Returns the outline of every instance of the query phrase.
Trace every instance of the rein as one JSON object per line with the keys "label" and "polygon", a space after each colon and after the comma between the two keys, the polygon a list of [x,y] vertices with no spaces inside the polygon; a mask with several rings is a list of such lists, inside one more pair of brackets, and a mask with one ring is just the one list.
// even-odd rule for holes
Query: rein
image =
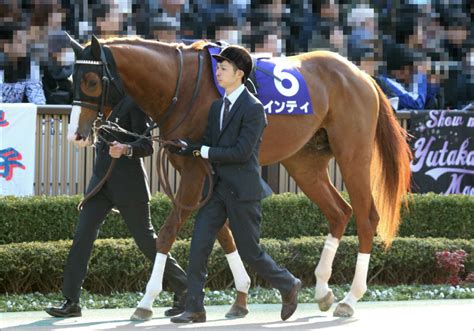
{"label": "rein", "polygon": [[209,161],[204,159],[200,158],[196,160],[200,165],[209,181],[209,189],[208,193],[204,199],[193,206],[185,205],[178,201],[177,197],[173,194],[169,180],[167,164],[169,160],[166,151],[166,147],[171,146],[175,146],[180,148],[186,145],[167,140],[163,140],[155,137],[153,139],[159,142],[160,146],[158,150],[157,159],[157,168],[159,181],[165,193],[170,199],[174,205],[181,209],[186,210],[194,210],[200,208],[208,202],[212,195],[213,191],[213,183],[212,168]]}
{"label": "rein", "polygon": [[[99,192],[102,187],[108,179],[110,176],[112,172],[115,167],[117,159],[116,158],[112,158],[111,162],[108,169],[106,173],[103,177],[92,190],[83,197],[79,203],[77,207],[78,210],[81,211],[85,203]],[[106,140],[100,135],[97,137],[102,140],[102,141],[110,146],[112,144]]]}
{"label": "rein", "polygon": [[[158,178],[163,190],[175,206],[181,209],[188,210],[193,210],[198,209],[208,202],[212,194],[213,186],[212,168],[209,161],[201,158],[197,160],[199,163],[209,181],[209,190],[207,196],[195,206],[188,206],[181,203],[177,200],[177,196],[173,194],[169,180],[168,171],[166,166],[169,160],[168,154],[166,152],[166,148],[169,146],[183,147],[185,145],[164,139],[159,136],[152,137],[153,140],[159,142],[159,148],[157,154],[157,164]],[[203,59],[202,51],[198,51],[198,71],[195,86],[188,110],[181,119],[167,134],[169,136],[181,125],[188,116],[193,107],[200,90],[200,82],[202,77]],[[160,123],[161,126],[164,122],[171,113],[170,108],[174,106],[178,99],[178,90],[182,72],[183,58],[181,50],[177,49],[180,55],[180,63],[178,79],[174,98],[173,99],[174,103],[171,104]],[[157,126],[157,125],[152,127],[152,129]]]}

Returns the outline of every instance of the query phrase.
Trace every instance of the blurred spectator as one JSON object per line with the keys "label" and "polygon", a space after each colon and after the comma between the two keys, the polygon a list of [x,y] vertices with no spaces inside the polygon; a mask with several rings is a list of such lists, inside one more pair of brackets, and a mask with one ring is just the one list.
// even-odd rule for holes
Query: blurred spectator
{"label": "blurred spectator", "polygon": [[273,56],[273,57],[282,55],[282,39],[276,34],[271,32],[273,29],[262,29],[259,38],[255,38],[255,42],[253,48],[255,53],[264,54],[267,56]]}
{"label": "blurred spectator", "polygon": [[447,73],[441,81],[441,86],[445,103],[443,108],[454,109],[462,109],[474,99],[474,84],[472,76],[472,52],[470,52],[465,54],[460,65],[457,63],[447,67],[450,69],[444,69]]}
{"label": "blurred spectator", "polygon": [[221,26],[216,26],[215,29],[215,40],[224,40],[228,42],[230,44],[241,44],[242,42],[242,31],[231,25],[223,25]]}
{"label": "blurred spectator", "polygon": [[39,65],[28,56],[27,41],[27,32],[23,30],[13,31],[11,41],[3,42],[4,60],[0,69],[0,103],[15,103],[28,102],[43,106],[46,102],[43,90],[42,83],[39,76]]}
{"label": "blurred spectator", "polygon": [[92,32],[102,38],[114,37],[127,35],[126,19],[122,11],[124,10],[120,6],[120,0],[109,0],[103,1],[93,0],[89,0],[88,3],[91,9],[92,15]]}
{"label": "blurred spectator", "polygon": [[381,61],[379,61],[374,57],[373,53],[364,53],[363,56],[356,60],[354,60],[355,62],[359,67],[359,68],[371,76],[375,77],[380,71],[381,65],[382,67]]}
{"label": "blurred spectator", "polygon": [[463,56],[465,55],[469,47],[468,42],[468,37],[470,33],[470,22],[469,17],[458,8],[444,8],[440,14],[440,18],[441,24],[444,29],[444,38],[442,46],[446,50],[449,55],[449,60],[454,61],[462,61]]}
{"label": "blurred spectator", "polygon": [[60,32],[55,34],[50,35],[48,42],[48,52],[50,56],[50,60],[48,64],[44,69],[44,74],[42,80],[43,86],[45,93],[47,104],[71,104],[73,97],[73,92],[72,81],[69,79],[73,72],[74,55],[70,47],[70,42],[65,33]]}
{"label": "blurred spectator", "polygon": [[405,45],[410,49],[419,53],[431,61],[442,61],[448,58],[439,52],[443,38],[443,31],[439,24],[437,17],[434,15],[430,15],[430,17],[422,17],[418,20],[414,29],[413,34],[407,37],[407,42],[400,45]]}
{"label": "blurred spectator", "polygon": [[391,24],[394,29],[394,34],[392,35],[392,39],[395,43],[400,44],[408,44],[409,40],[409,37],[413,35],[420,21],[421,15],[419,6],[408,1],[404,1],[401,3],[392,10],[393,14]]}
{"label": "blurred spectator", "polygon": [[325,34],[329,43],[330,49],[344,55],[348,54],[345,48],[345,42],[346,44],[343,28],[344,24],[342,23],[344,12],[341,10],[342,6],[334,2],[334,0],[330,0],[325,4],[323,3],[321,7],[321,24],[319,24],[319,28],[324,37]]}
{"label": "blurred spectator", "polygon": [[154,38],[170,42],[176,42],[181,34],[181,17],[185,11],[185,0],[161,0],[156,2],[157,10],[153,12],[157,13],[152,19],[152,27],[154,34]]}
{"label": "blurred spectator", "polygon": [[251,2],[247,18],[249,29],[245,29],[243,37],[243,42],[250,46],[251,51],[261,53],[268,53],[274,56],[278,56],[285,52],[282,37],[282,30],[283,28],[281,24],[283,9],[284,8],[282,0],[262,0],[257,2]]}
{"label": "blurred spectator", "polygon": [[472,46],[471,23],[469,14],[463,11],[463,3],[458,0],[453,0],[449,4],[442,1],[436,3],[435,7],[439,15],[440,24],[443,29],[443,39],[440,48],[445,50],[445,60],[442,64],[446,73],[441,81],[441,85],[444,96],[446,108],[455,109],[463,109],[469,102],[473,100],[474,86],[472,82],[471,67],[469,58],[470,50]]}
{"label": "blurred spectator", "polygon": [[133,8],[133,15],[137,24],[137,34],[151,39],[164,41],[167,42],[175,42],[178,40],[181,33],[181,15],[184,10],[183,1],[162,0],[158,1],[146,0],[139,0],[137,4]]}
{"label": "blurred spectator", "polygon": [[315,30],[316,23],[321,21],[312,11],[309,2],[306,0],[301,1],[299,0],[288,0],[284,9],[282,19],[283,28],[282,29],[282,36],[285,46],[286,54],[291,55],[296,53],[308,51],[308,49],[310,42],[313,38],[313,33]]}
{"label": "blurred spectator", "polygon": [[357,54],[357,57],[361,57],[368,53],[374,54],[376,49],[376,41],[377,37],[376,33],[377,29],[376,23],[375,10],[371,7],[367,5],[359,4],[350,11],[347,19],[350,30],[350,34],[348,38],[348,44],[347,46],[349,54],[351,52]]}
{"label": "blurred spectator", "polygon": [[432,109],[439,108],[438,93],[438,87],[428,83],[427,69],[421,64],[419,70],[415,70],[415,56],[410,49],[394,44],[386,44],[384,48],[384,55],[386,62],[386,74],[377,75],[376,79],[389,98],[398,98],[398,101],[395,110],[402,109]]}
{"label": "blurred spectator", "polygon": [[222,39],[223,36],[227,35],[231,36],[231,40],[236,40],[242,44],[242,34],[245,33],[247,20],[249,14],[248,7],[251,1],[247,0],[235,0],[231,1],[223,0],[190,0],[188,6],[189,10],[183,12],[183,20],[181,25],[182,33],[182,37],[190,39]]}

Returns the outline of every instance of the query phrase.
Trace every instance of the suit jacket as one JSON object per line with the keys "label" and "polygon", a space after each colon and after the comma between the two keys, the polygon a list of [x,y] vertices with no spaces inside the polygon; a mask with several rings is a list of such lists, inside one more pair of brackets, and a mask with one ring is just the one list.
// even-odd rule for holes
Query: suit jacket
{"label": "suit jacket", "polygon": [[203,145],[210,146],[209,153],[209,158],[215,174],[215,182],[221,181],[228,187],[229,191],[237,200],[244,201],[260,200],[272,194],[270,187],[264,181],[259,174],[260,166],[258,160],[259,147],[261,142],[263,131],[267,123],[266,117],[263,106],[260,101],[248,92],[245,88],[232,106],[231,110],[220,131],[220,116],[223,100],[219,99],[212,104],[208,117],[208,123],[202,141]]}
{"label": "suit jacket", "polygon": [[[121,143],[131,144],[133,151],[132,157],[121,156],[117,161],[114,169],[106,183],[107,190],[115,204],[129,204],[135,202],[149,201],[150,197],[150,193],[147,176],[144,166],[142,158],[153,154],[153,146],[151,141],[143,139],[137,141],[136,138],[122,133],[114,132],[110,133],[102,132],[103,137],[110,142],[115,140]],[[149,124],[149,119],[128,95],[125,99],[116,106],[119,109],[114,109],[109,120],[116,123],[121,127],[129,131],[136,133],[141,134],[145,131]],[[100,140],[96,145],[96,155],[93,173],[86,192],[91,191],[104,176],[109,168],[112,159],[109,153],[109,146]]]}

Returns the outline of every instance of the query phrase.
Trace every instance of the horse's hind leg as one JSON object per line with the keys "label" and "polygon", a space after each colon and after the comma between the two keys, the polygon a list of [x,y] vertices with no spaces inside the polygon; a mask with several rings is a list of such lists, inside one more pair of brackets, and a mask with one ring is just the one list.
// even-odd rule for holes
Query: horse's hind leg
{"label": "horse's hind leg", "polygon": [[[339,127],[332,127],[328,128],[328,134],[331,148],[340,167],[345,184],[350,197],[351,203],[355,217],[359,242],[359,251],[353,280],[350,291],[343,300],[339,303],[334,312],[334,316],[348,317],[353,315],[355,303],[361,298],[367,289],[367,276],[370,257],[376,226],[378,222],[378,215],[372,197],[370,182],[370,166],[373,148],[373,135],[368,128],[361,133],[357,127],[359,123],[339,123]],[[340,137],[348,137],[352,137],[350,141],[345,141]],[[366,124],[371,125],[369,120]]]}
{"label": "horse's hind leg", "polygon": [[228,225],[228,220],[218,233],[217,238],[224,251],[230,268],[233,275],[236,291],[237,289],[237,295],[234,303],[226,314],[226,318],[240,318],[246,316],[248,312],[247,305],[247,301],[248,291],[250,287],[251,280],[247,273],[236,247],[231,231]]}
{"label": "horse's hind leg", "polygon": [[325,311],[329,310],[334,300],[334,296],[328,284],[332,271],[332,264],[341,238],[351,215],[352,210],[348,203],[342,198],[329,179],[327,170],[328,162],[332,158],[332,154],[328,151],[308,144],[296,154],[283,162],[285,167],[301,189],[314,203],[318,205],[328,220],[330,231],[324,245],[319,262],[315,270],[316,281],[315,298],[321,311]]}

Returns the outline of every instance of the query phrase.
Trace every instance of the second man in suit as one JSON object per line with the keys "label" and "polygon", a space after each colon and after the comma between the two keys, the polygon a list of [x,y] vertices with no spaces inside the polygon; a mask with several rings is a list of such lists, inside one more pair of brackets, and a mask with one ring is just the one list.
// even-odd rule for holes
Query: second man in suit
{"label": "second man in suit", "polygon": [[177,154],[208,158],[215,172],[214,193],[208,203],[201,208],[197,215],[192,238],[188,269],[188,286],[186,304],[184,313],[171,319],[175,323],[203,322],[207,319],[204,307],[204,286],[207,274],[206,264],[216,238],[217,233],[228,219],[239,253],[244,261],[260,276],[281,292],[283,303],[280,317],[285,321],[296,311],[298,291],[301,287],[301,281],[293,276],[289,271],[279,266],[275,262],[260,246],[261,200],[271,194],[271,190],[259,175],[258,153],[263,131],[267,123],[263,105],[245,88],[244,83],[252,71],[252,59],[247,50],[239,46],[229,46],[213,57],[218,61],[216,75],[218,84],[225,89],[225,96],[212,104],[209,114],[207,127],[203,138],[198,144],[188,140],[182,141],[187,147],[171,150]]}
{"label": "second man in suit", "polygon": [[[100,131],[104,138],[109,141],[119,140],[124,143],[114,141],[111,146],[102,141],[98,142],[96,146],[96,158],[93,173],[86,192],[92,191],[102,179],[108,170],[113,158],[117,159],[116,165],[108,179],[98,192],[85,203],[80,213],[72,245],[69,252],[65,268],[62,290],[65,300],[61,306],[46,308],[46,312],[51,316],[64,318],[81,316],[80,297],[94,243],[109,211],[114,207],[118,209],[139,248],[149,260],[154,261],[156,254],[156,235],[151,221],[149,203],[150,193],[142,158],[151,155],[153,151],[152,141],[148,139],[136,139],[135,137],[117,132]],[[148,119],[131,97],[126,96],[115,107],[115,122],[124,129],[141,135],[148,126]],[[165,277],[169,282],[175,294],[174,307],[164,312],[168,316],[173,316],[181,313],[183,309],[186,286],[186,274],[172,257],[168,255],[165,271]],[[151,318],[151,310],[144,318]]]}

